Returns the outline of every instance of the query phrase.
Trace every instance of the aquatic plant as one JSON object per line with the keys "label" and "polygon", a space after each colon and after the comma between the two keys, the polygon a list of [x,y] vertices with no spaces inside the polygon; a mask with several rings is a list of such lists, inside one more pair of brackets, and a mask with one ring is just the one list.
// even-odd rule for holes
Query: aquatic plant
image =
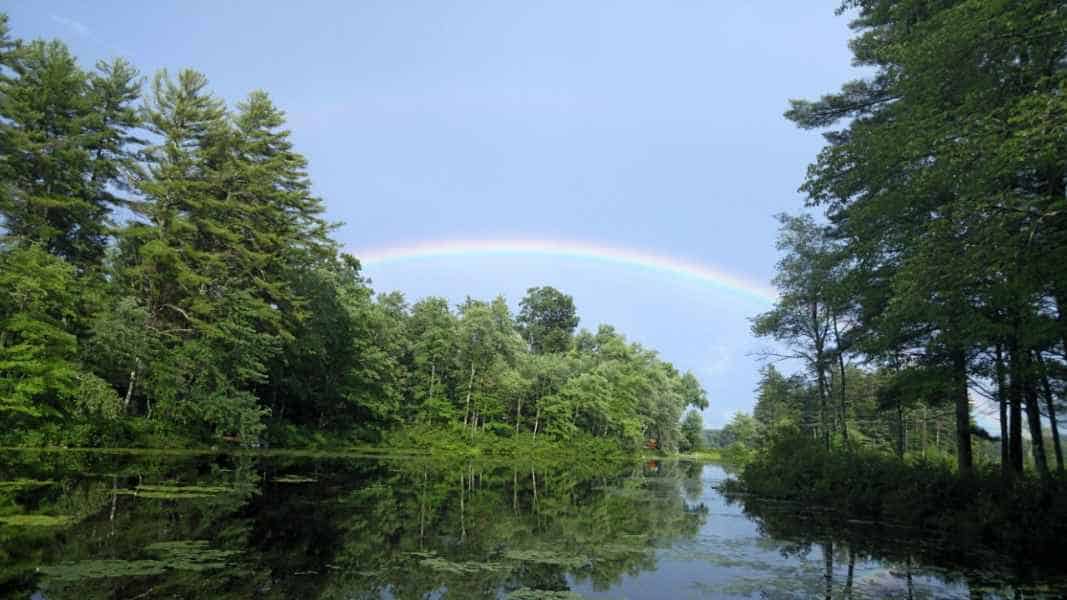
{"label": "aquatic plant", "polygon": [[60,515],[22,514],[18,515],[0,516],[0,523],[11,526],[20,527],[50,527],[66,525],[72,522],[74,518],[70,516]]}

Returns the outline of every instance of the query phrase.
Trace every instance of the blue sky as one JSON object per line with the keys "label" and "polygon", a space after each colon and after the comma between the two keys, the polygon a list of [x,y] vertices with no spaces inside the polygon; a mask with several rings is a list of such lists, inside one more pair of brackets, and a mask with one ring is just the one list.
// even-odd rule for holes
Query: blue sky
{"label": "blue sky", "polygon": [[[316,192],[325,199],[331,218],[347,223],[337,235],[353,251],[442,239],[556,238],[635,249],[711,265],[747,278],[769,282],[776,259],[774,213],[802,209],[803,199],[796,190],[823,140],[817,133],[799,131],[781,117],[789,98],[818,96],[855,75],[847,45],[847,18],[833,15],[840,0],[751,2],[470,2],[460,1],[262,2],[59,2],[16,0],[4,4],[16,36],[64,39],[87,66],[98,59],[124,55],[148,75],[160,68],[194,67],[208,75],[216,94],[234,103],[253,89],[264,89],[287,111],[296,145],[309,159]],[[377,290],[402,290],[412,301],[426,295],[491,297],[502,293],[515,305],[530,285],[553,285],[575,297],[583,327],[609,322],[683,369],[694,370],[710,394],[705,424],[720,427],[734,411],[751,409],[758,364],[749,354],[763,344],[748,335],[748,317],[768,307],[750,298],[658,273],[595,262],[551,257],[450,257],[368,267]]]}

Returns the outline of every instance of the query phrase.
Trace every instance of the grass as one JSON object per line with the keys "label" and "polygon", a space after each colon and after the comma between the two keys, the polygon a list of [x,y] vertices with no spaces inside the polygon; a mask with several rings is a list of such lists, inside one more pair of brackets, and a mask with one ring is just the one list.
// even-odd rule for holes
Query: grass
{"label": "grass", "polygon": [[721,451],[714,449],[707,449],[694,452],[684,453],[680,453],[674,456],[680,459],[701,462],[723,462],[723,457]]}

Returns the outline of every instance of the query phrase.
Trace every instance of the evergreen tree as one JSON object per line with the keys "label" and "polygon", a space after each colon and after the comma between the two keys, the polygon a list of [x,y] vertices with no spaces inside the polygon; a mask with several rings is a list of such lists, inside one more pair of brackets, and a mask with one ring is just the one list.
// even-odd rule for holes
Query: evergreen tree
{"label": "evergreen tree", "polygon": [[128,164],[132,129],[139,124],[131,106],[138,96],[137,73],[123,61],[100,65],[99,72],[90,76],[80,68],[66,46],[59,42],[34,41],[22,48],[11,67],[15,76],[0,80],[0,117],[4,122],[0,134],[0,177],[7,183],[0,192],[0,210],[7,236],[22,243],[38,243],[50,252],[69,261],[82,270],[100,266],[108,240],[111,208],[118,202],[111,190],[123,186],[123,165]]}

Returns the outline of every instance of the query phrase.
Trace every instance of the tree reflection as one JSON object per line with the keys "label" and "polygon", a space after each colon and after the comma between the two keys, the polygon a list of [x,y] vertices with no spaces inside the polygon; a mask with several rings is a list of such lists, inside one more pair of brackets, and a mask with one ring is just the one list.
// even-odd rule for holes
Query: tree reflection
{"label": "tree reflection", "polygon": [[[930,537],[923,532],[884,524],[846,520],[836,513],[726,492],[727,501],[741,505],[746,515],[757,523],[762,536],[777,547],[783,557],[807,557],[816,548],[822,563],[819,590],[809,587],[805,593],[826,598],[852,598],[891,597],[912,599],[934,597],[943,589],[954,586],[974,598],[1027,596],[1048,597],[1052,589],[1065,590],[1059,566],[1053,564],[1036,570],[1030,561],[1016,561],[978,547],[963,548],[952,540]],[[790,589],[792,582],[778,582],[769,577],[758,582],[761,586],[774,589]]]}
{"label": "tree reflection", "polygon": [[700,501],[699,470],[669,462],[648,466],[627,463],[593,468],[570,464],[495,465],[448,461],[386,461],[237,456],[141,457],[42,454],[0,464],[3,481],[24,483],[0,485],[3,515],[70,517],[66,525],[45,527],[0,525],[3,566],[0,570],[0,595],[95,598],[121,598],[137,596],[307,598],[420,598],[436,593],[458,598],[493,598],[510,593],[565,592],[579,581],[606,590],[626,575],[656,568],[656,549],[695,535],[709,513]]}

